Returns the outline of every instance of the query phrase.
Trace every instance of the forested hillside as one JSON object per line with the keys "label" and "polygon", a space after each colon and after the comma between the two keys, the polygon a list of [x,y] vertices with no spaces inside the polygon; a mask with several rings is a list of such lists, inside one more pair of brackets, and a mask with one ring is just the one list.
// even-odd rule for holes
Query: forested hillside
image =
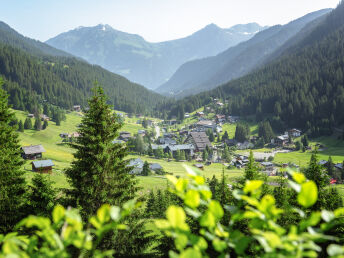
{"label": "forested hillside", "polygon": [[331,9],[325,9],[308,14],[285,25],[276,25],[256,34],[253,38],[236,46],[232,47],[216,56],[192,61],[187,63],[180,67],[170,80],[158,88],[157,92],[164,94],[172,95],[178,98],[185,96],[191,95],[214,88],[233,79],[238,78],[261,66],[267,58],[292,38],[309,23],[318,19],[329,13]]}
{"label": "forested hillside", "polygon": [[288,127],[299,127],[313,135],[330,134],[334,127],[344,123],[344,114],[342,108],[344,104],[344,12],[344,3],[341,3],[328,17],[297,45],[288,50],[289,54],[272,64],[251,74],[226,84],[212,91],[182,100],[172,109],[171,115],[177,114],[181,109],[189,112],[209,103],[212,96],[230,101],[223,111],[228,114],[239,115],[256,115],[258,121],[270,116],[272,124],[276,129],[282,130]]}
{"label": "forested hillside", "polygon": [[[109,97],[109,101],[118,110],[122,110],[128,112],[143,113],[152,112],[156,104],[165,101],[163,97],[146,89],[142,86],[132,83],[125,78],[107,71],[101,67],[92,65],[73,57],[53,56],[55,51],[57,55],[62,52],[42,43],[25,38],[12,30],[7,30],[2,29],[0,34],[7,35],[8,40],[0,40],[0,60],[0,75],[6,79],[5,88],[10,94],[10,101],[16,109],[33,111],[37,103],[47,101],[52,104],[68,109],[75,105],[86,106],[86,99],[89,95],[91,89],[96,81],[103,86]],[[48,55],[46,49],[53,49],[48,52],[52,55]]]}

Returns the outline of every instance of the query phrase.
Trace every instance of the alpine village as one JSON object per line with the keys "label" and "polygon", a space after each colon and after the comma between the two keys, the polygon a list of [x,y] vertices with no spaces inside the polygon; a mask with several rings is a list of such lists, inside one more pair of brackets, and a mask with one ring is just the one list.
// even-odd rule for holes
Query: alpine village
{"label": "alpine village", "polygon": [[282,25],[261,26],[257,23],[240,24],[224,29],[213,23],[183,38],[156,43],[151,43],[138,35],[120,31],[106,24],[72,29],[43,42],[23,35],[4,22],[0,22],[0,257],[191,257],[344,257],[344,2],[339,2],[335,7],[307,13]]}

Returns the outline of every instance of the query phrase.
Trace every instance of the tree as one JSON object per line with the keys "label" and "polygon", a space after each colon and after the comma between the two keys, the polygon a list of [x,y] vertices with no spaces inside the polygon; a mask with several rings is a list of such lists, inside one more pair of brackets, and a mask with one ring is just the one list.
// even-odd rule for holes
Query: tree
{"label": "tree", "polygon": [[32,186],[30,186],[29,196],[28,194],[29,209],[31,214],[35,214],[37,216],[49,216],[51,213],[55,204],[56,192],[53,187],[53,184],[49,177],[40,173],[36,173],[32,180]]}
{"label": "tree", "polygon": [[333,161],[331,156],[330,155],[328,161],[326,165],[327,165],[327,174],[331,177],[333,177],[335,168],[334,165]]}
{"label": "tree", "polygon": [[249,129],[247,125],[245,126],[241,124],[238,124],[236,127],[235,136],[235,140],[237,140],[239,142],[243,142],[247,140],[249,136]]}
{"label": "tree", "polygon": [[321,165],[318,164],[317,152],[315,150],[312,154],[309,165],[307,169],[305,169],[304,173],[307,178],[308,179],[314,181],[319,189],[320,190],[324,188],[329,185],[329,178],[325,171],[324,170]]}
{"label": "tree", "polygon": [[18,126],[18,131],[20,132],[24,132],[24,126],[22,120],[20,120]]}
{"label": "tree", "polygon": [[149,156],[153,156],[154,155],[154,151],[153,151],[151,143],[149,143],[148,150],[148,154]]}
{"label": "tree", "polygon": [[245,169],[244,176],[245,180],[255,180],[259,179],[259,170],[256,164],[255,163],[253,154],[252,150],[250,150],[249,161]]}
{"label": "tree", "polygon": [[8,124],[15,118],[14,114],[10,111],[8,104],[8,96],[1,87],[3,83],[0,77],[0,148],[1,152],[0,159],[0,234],[9,232],[14,229],[14,227],[24,215],[23,209],[22,209],[25,202],[26,184],[23,170],[21,168],[23,161],[22,161],[18,135],[17,130]]}
{"label": "tree", "polygon": [[42,129],[42,125],[41,120],[38,114],[35,118],[34,129],[38,131],[40,131]]}
{"label": "tree", "polygon": [[304,137],[302,137],[302,140],[303,146],[308,147],[309,145],[309,143],[307,135],[304,135]]}
{"label": "tree", "polygon": [[145,213],[147,217],[152,217],[154,216],[155,206],[156,200],[155,195],[153,190],[150,191],[147,201],[146,200],[146,204]]}
{"label": "tree", "polygon": [[[122,126],[112,113],[112,108],[107,103],[107,99],[102,88],[98,86],[93,89],[93,95],[88,102],[89,106],[89,110],[85,113],[78,131],[83,136],[77,138],[75,143],[69,144],[75,149],[74,158],[71,167],[66,170],[66,174],[72,190],[68,192],[68,197],[70,198],[73,205],[80,208],[82,216],[87,218],[92,214],[94,214],[101,205],[105,203],[112,205],[121,205],[131,199],[135,198],[138,190],[137,181],[134,176],[129,174],[131,169],[128,165],[129,160],[125,160],[127,153],[127,149],[123,145],[117,144],[111,142],[119,136],[119,130]],[[115,248],[116,253],[121,253],[136,254],[146,248],[150,237],[147,236],[144,224],[140,219],[142,216],[140,211],[136,210],[134,214],[127,219],[126,224],[130,225],[129,229],[119,235],[109,234],[102,243],[102,248]],[[130,249],[126,246],[130,245]]]}
{"label": "tree", "polygon": [[141,172],[142,176],[148,176],[150,171],[149,167],[149,163],[146,161],[145,160],[143,167],[142,174]]}
{"label": "tree", "polygon": [[42,129],[45,130],[48,126],[48,121],[46,120],[45,119],[43,125]]}
{"label": "tree", "polygon": [[57,115],[55,120],[56,126],[60,126],[61,124],[61,120],[60,115]]}
{"label": "tree", "polygon": [[300,141],[296,141],[295,144],[295,148],[297,151],[301,150],[301,142]]}
{"label": "tree", "polygon": [[222,142],[224,142],[229,139],[229,136],[227,131],[225,131],[222,137]]}
{"label": "tree", "polygon": [[202,157],[203,161],[207,161],[208,159],[209,154],[208,154],[207,150],[204,150],[202,154]]}
{"label": "tree", "polygon": [[25,120],[24,125],[24,129],[32,129],[32,122],[30,118],[28,116]]}
{"label": "tree", "polygon": [[274,135],[273,131],[269,122],[270,121],[264,121],[259,124],[258,132],[258,136],[264,140],[264,143],[270,143],[271,139],[273,139]]}
{"label": "tree", "polygon": [[140,155],[144,154],[144,143],[143,139],[141,135],[137,135],[135,139],[135,148],[136,152],[140,154]]}
{"label": "tree", "polygon": [[146,118],[145,117],[142,121],[142,125],[144,128],[148,128],[148,122]]}

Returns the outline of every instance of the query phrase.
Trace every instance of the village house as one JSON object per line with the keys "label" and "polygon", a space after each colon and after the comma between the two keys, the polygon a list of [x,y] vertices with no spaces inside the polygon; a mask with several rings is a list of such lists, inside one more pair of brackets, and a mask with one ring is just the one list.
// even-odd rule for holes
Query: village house
{"label": "village house", "polygon": [[220,107],[224,106],[225,105],[221,102],[219,101],[215,103],[217,104],[216,105]]}
{"label": "village house", "polygon": [[239,116],[228,116],[227,119],[229,123],[237,123],[235,122],[239,121]]}
{"label": "village house", "polygon": [[81,111],[81,106],[79,105],[74,105],[73,108],[74,111],[79,112]]}
{"label": "village house", "polygon": [[187,139],[186,138],[186,142],[193,144],[195,147],[195,151],[198,152],[203,152],[206,148],[207,145],[210,148],[212,148],[212,145],[208,137],[205,132],[191,132]]}
{"label": "village house", "polygon": [[142,136],[143,138],[146,134],[146,131],[144,130],[138,130],[138,135]]}
{"label": "village house", "polygon": [[247,141],[246,141],[242,143],[240,143],[240,142],[236,144],[237,149],[240,150],[250,149],[254,147],[254,144]]}
{"label": "village house", "polygon": [[184,116],[185,118],[189,118],[190,116],[190,114],[189,113],[185,113]]}
{"label": "village house", "polygon": [[281,135],[279,136],[278,136],[274,138],[271,140],[271,144],[273,144],[277,146],[283,147],[284,146],[288,143],[289,139],[289,136],[287,135]]}
{"label": "village house", "polygon": [[30,118],[34,118],[34,114],[28,114],[28,116],[26,117]]}
{"label": "village house", "polygon": [[173,138],[161,137],[163,138],[159,138],[159,140],[158,140],[160,144],[175,145],[177,144],[176,140],[172,139]]}
{"label": "village house", "polygon": [[197,114],[196,115],[199,117],[203,117],[204,116],[204,112],[200,111],[195,113]]}
{"label": "village house", "polygon": [[131,167],[132,168],[130,172],[128,173],[131,174],[141,174],[143,169],[144,162],[139,158],[135,159],[130,160],[129,165],[128,163],[127,167]]}
{"label": "village house", "polygon": [[42,145],[32,145],[28,146],[25,146],[21,148],[22,152],[22,157],[25,159],[31,159],[31,160],[35,159],[42,158],[42,153],[45,152],[46,152]]}
{"label": "village house", "polygon": [[158,163],[152,163],[149,165],[149,169],[155,171],[163,170],[162,166]]}
{"label": "village house", "polygon": [[120,137],[119,135],[118,140],[122,140],[126,142],[131,138],[132,138],[131,133],[126,131],[122,131],[121,133],[120,131]]}
{"label": "village house", "polygon": [[49,121],[50,119],[47,115],[43,114],[40,114],[40,117],[42,121]]}
{"label": "village house", "polygon": [[293,137],[300,137],[302,132],[299,130],[294,128],[288,131],[288,133]]}
{"label": "village house", "polygon": [[195,167],[199,169],[204,170],[204,165],[201,163],[197,163],[193,165],[195,166]]}
{"label": "village house", "polygon": [[226,122],[226,118],[225,115],[223,115],[217,114],[216,117],[216,122],[219,123],[225,123]]}
{"label": "village house", "polygon": [[53,164],[52,160],[37,160],[32,162],[32,171],[36,172],[45,173],[49,173],[49,175],[52,171],[52,167],[54,166],[54,162]]}
{"label": "village house", "polygon": [[201,120],[195,124],[196,130],[200,132],[204,132],[208,129],[210,129],[214,131],[215,132],[217,131],[217,127],[216,123],[212,122],[214,121],[208,120]]}
{"label": "village house", "polygon": [[195,147],[191,144],[182,144],[180,145],[168,145],[165,149],[166,151],[171,153],[173,157],[176,151],[183,151],[190,156],[193,156],[194,154]]}
{"label": "village house", "polygon": [[172,126],[173,125],[177,124],[177,120],[175,119],[171,119],[173,120],[166,120],[165,119],[164,124]]}

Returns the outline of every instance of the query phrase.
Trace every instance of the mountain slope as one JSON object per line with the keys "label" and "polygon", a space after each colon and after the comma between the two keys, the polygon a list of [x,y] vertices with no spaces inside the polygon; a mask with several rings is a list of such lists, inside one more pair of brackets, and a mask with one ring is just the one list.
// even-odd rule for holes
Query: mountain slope
{"label": "mountain slope", "polygon": [[52,104],[65,108],[70,108],[74,105],[79,105],[86,106],[86,102],[87,98],[90,94],[95,81],[102,85],[109,98],[109,102],[113,104],[116,109],[131,112],[145,113],[152,112],[156,104],[164,101],[163,97],[146,89],[142,86],[133,83],[121,76],[112,73],[98,66],[91,65],[74,57],[56,56],[64,53],[43,43],[32,40],[24,37],[7,26],[1,26],[0,33],[3,37],[0,40],[0,75],[6,79],[5,89],[10,93],[10,102],[18,109],[33,111],[37,107],[37,103],[47,101]]}
{"label": "mountain slope", "polygon": [[318,19],[328,13],[332,9],[325,9],[304,16],[283,26],[279,25],[271,27],[268,29],[257,34],[251,39],[227,50],[221,53],[216,56],[190,62],[185,64],[179,68],[169,81],[159,87],[156,91],[168,95],[173,95],[179,97],[193,94],[213,88],[219,85],[248,73],[262,64],[273,53],[299,32],[308,23]]}
{"label": "mountain slope", "polygon": [[120,74],[131,80],[139,83],[151,88],[155,88],[165,82],[176,70],[179,66],[188,61],[199,58],[215,55],[224,50],[241,42],[249,39],[264,28],[255,23],[243,25],[237,25],[227,29],[222,29],[213,24],[211,24],[189,36],[185,38],[158,43],[150,43],[146,41],[140,36],[126,33],[116,30],[107,25],[98,25],[94,27],[81,27],[61,34],[45,42],[52,46],[77,56],[81,57],[91,63],[100,65],[109,70]]}
{"label": "mountain slope", "polygon": [[344,105],[344,53],[344,1],[297,44],[288,49],[288,55],[284,55],[278,60],[251,74],[223,85],[209,92],[205,92],[179,101],[174,107],[170,108],[172,115],[182,109],[188,112],[210,103],[212,97],[227,99],[229,104],[220,112],[242,116],[256,115],[257,121],[268,118],[273,127],[279,131],[292,127],[298,127],[311,135],[317,136],[332,133],[333,128],[344,123],[344,113],[342,112]]}

